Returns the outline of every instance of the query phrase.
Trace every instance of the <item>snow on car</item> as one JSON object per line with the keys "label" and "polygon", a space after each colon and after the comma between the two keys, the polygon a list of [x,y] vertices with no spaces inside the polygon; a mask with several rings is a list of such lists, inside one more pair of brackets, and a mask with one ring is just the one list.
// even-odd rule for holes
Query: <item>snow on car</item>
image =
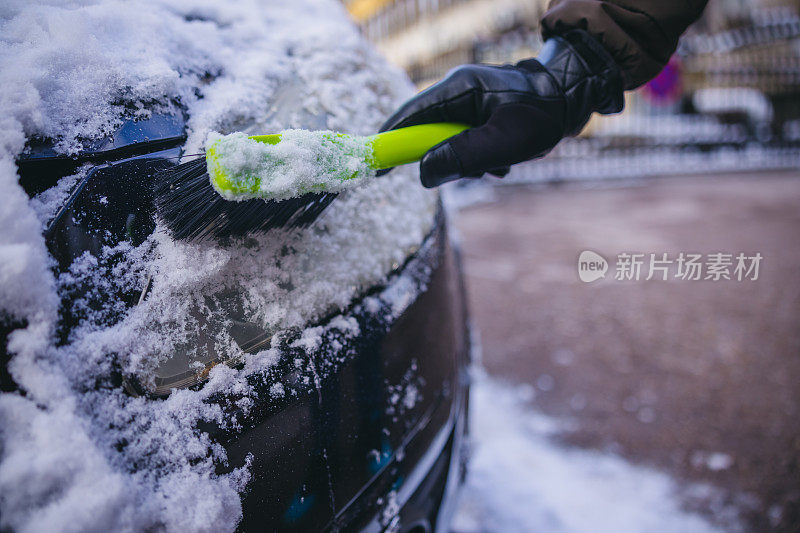
{"label": "snow on car", "polygon": [[[412,89],[403,74],[389,66],[363,41],[336,0],[218,2],[182,0],[146,2],[5,3],[0,9],[0,225],[0,315],[7,346],[2,346],[3,391],[0,397],[0,528],[18,531],[67,530],[234,530],[247,516],[246,498],[270,500],[260,508],[285,530],[313,525],[352,524],[369,512],[382,520],[386,509],[357,508],[356,495],[394,491],[392,519],[414,495],[393,482],[403,468],[422,468],[404,447],[434,450],[456,461],[456,407],[458,366],[465,365],[464,318],[451,291],[458,291],[435,194],[420,187],[414,169],[401,169],[340,196],[311,227],[232,239],[186,243],[173,240],[153,218],[146,200],[154,171],[201,150],[210,131],[265,133],[291,128],[329,129],[361,135],[371,134]],[[240,437],[257,427],[266,401],[300,402],[334,416],[321,391],[342,366],[373,357],[381,387],[406,396],[397,386],[409,386],[417,399],[395,431],[379,425],[390,414],[356,413],[377,418],[375,435],[346,434],[341,455],[363,445],[366,470],[349,486],[344,474],[331,473],[328,454],[335,444],[315,441],[307,452],[314,478],[293,496],[276,492],[287,479],[250,444],[242,446]],[[396,321],[438,283],[444,288],[430,325],[413,325],[409,338],[371,340],[374,352],[363,348],[369,335],[391,335]],[[407,346],[422,330],[421,344],[449,354],[427,364]],[[380,359],[394,345],[405,346],[389,360]],[[331,429],[317,419],[315,433]],[[449,335],[443,343],[424,335]],[[382,393],[357,405],[377,403]]]}

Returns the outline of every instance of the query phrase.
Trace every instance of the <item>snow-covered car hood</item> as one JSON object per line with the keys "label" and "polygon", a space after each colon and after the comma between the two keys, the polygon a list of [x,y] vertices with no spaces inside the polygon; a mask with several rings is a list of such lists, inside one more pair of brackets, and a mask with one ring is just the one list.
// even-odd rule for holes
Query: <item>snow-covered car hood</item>
{"label": "snow-covered car hood", "polygon": [[[293,127],[324,128],[359,134],[373,134],[384,118],[412,91],[406,77],[390,67],[362,40],[337,0],[211,2],[203,0],[136,2],[95,2],[42,5],[20,0],[0,6],[0,203],[0,306],[4,319],[27,325],[9,334],[10,373],[25,394],[3,393],[0,397],[0,530],[135,530],[155,528],[220,531],[233,529],[242,515],[238,494],[249,478],[246,467],[227,475],[214,475],[216,466],[225,462],[225,452],[195,427],[202,420],[225,424],[218,406],[203,401],[219,390],[235,390],[244,408],[248,407],[246,375],[271,365],[278,356],[274,349],[242,356],[244,368],[215,367],[202,390],[179,390],[163,401],[132,397],[106,382],[116,372],[142,375],[208,323],[226,324],[211,294],[235,293],[251,321],[270,332],[304,327],[347,306],[362,291],[381,282],[420,244],[431,227],[436,198],[418,185],[414,169],[401,169],[338,198],[317,222],[305,231],[275,232],[223,244],[174,242],[160,227],[139,247],[124,243],[78,259],[67,272],[55,273],[41,233],[58,205],[88,170],[63,178],[57,186],[31,201],[19,185],[16,161],[31,138],[48,138],[61,153],[80,154],[85,144],[114,131],[126,119],[147,117],[151,113],[185,112],[189,118],[185,153],[198,153],[210,131],[274,132]],[[60,347],[56,342],[61,291],[86,291],[74,300],[85,317]],[[102,296],[122,287],[139,291],[147,285],[147,296],[138,306],[120,313],[120,302]],[[213,331],[216,349],[242,351],[221,326]],[[352,325],[342,318],[335,327],[353,335]],[[314,329],[300,338],[313,345]]]}

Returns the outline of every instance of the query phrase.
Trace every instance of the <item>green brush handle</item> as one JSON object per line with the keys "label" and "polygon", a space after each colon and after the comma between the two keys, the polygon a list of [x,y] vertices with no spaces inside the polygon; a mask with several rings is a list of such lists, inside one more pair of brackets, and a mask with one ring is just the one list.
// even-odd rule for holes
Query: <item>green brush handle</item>
{"label": "green brush handle", "polygon": [[[318,141],[336,144],[337,139],[355,141],[356,146],[363,149],[357,151],[357,157],[365,159],[368,166],[374,170],[386,169],[420,160],[428,150],[445,140],[466,130],[469,126],[457,123],[432,123],[407,127],[381,133],[367,137],[356,137],[341,133],[323,132]],[[270,190],[269,197],[262,189],[262,175],[246,173],[233,176],[221,162],[218,150],[220,139],[206,149],[206,168],[213,187],[224,197],[230,200],[253,198],[271,199],[276,194]],[[357,177],[358,173],[347,169],[329,169],[321,168],[320,172],[332,176],[340,181],[345,181]],[[281,142],[282,134],[249,136],[250,140],[273,145]],[[323,181],[318,183],[306,184],[307,192],[325,192],[329,186]],[[352,150],[352,144],[342,142],[340,147],[343,151]],[[370,150],[362,150],[368,146]]]}
{"label": "green brush handle", "polygon": [[[373,158],[370,164],[375,170],[391,168],[420,160],[426,152],[443,141],[468,129],[470,126],[461,123],[444,122],[417,125],[397,129],[377,134],[366,138],[373,148]],[[277,144],[280,140],[280,134],[250,136],[250,138],[260,142],[271,144]]]}
{"label": "green brush handle", "polygon": [[373,160],[369,163],[377,170],[395,167],[420,160],[428,150],[445,140],[464,131],[471,126],[463,124],[446,122],[448,123],[432,123],[406,127],[381,133],[370,137],[373,151]]}

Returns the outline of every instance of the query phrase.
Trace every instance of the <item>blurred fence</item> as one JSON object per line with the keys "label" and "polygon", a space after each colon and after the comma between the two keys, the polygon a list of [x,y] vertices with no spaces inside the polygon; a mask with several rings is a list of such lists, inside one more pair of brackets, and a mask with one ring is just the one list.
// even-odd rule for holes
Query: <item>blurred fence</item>
{"label": "blurred fence", "polygon": [[671,174],[693,174],[761,170],[800,169],[800,17],[790,8],[755,10],[751,18],[737,27],[717,32],[694,30],[683,38],[673,60],[661,75],[646,86],[628,95],[625,112],[618,116],[594,118],[581,137],[564,140],[546,159],[514,168],[504,183],[635,178]]}

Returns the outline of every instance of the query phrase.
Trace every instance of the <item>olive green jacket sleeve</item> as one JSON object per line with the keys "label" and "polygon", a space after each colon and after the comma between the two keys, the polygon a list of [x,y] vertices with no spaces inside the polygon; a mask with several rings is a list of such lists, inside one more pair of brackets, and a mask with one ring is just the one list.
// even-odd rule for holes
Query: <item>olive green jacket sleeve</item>
{"label": "olive green jacket sleeve", "polygon": [[592,35],[608,50],[622,70],[625,88],[632,89],[645,83],[657,75],[675,51],[679,38],[686,28],[700,16],[708,0],[552,0],[542,20],[544,38],[572,29],[582,29]]}

